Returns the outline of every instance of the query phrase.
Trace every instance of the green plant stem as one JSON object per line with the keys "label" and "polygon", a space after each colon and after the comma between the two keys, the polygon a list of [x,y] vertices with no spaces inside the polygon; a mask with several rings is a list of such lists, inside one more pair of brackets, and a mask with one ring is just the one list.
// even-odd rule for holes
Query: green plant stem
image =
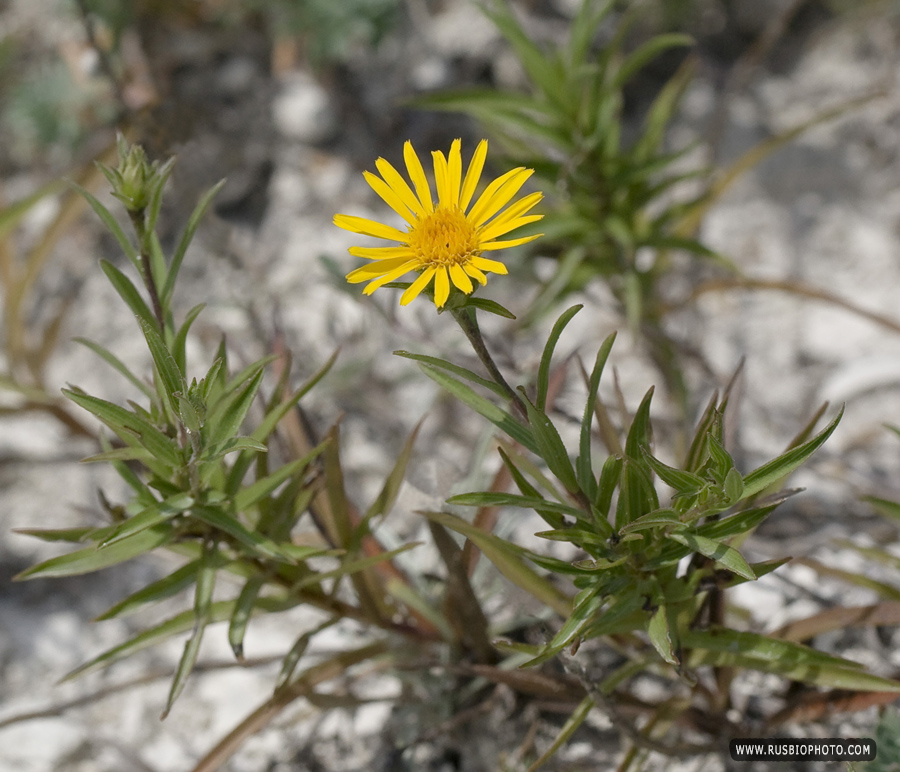
{"label": "green plant stem", "polygon": [[476,319],[474,310],[465,308],[451,310],[452,315],[459,325],[469,341],[477,355],[494,381],[507,393],[513,408],[522,418],[527,420],[527,410],[520,396],[507,382],[491,356],[487,348]]}
{"label": "green plant stem", "polygon": [[140,246],[140,252],[139,257],[144,280],[159,327],[160,334],[164,334],[165,328],[165,318],[155,280],[153,276],[147,244],[148,240],[144,217],[144,209],[135,211],[129,210],[129,214]]}

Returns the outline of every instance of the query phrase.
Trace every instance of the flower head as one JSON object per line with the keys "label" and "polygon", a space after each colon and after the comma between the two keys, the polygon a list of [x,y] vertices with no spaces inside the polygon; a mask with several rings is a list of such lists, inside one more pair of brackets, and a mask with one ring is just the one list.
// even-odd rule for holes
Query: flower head
{"label": "flower head", "polygon": [[527,214],[543,197],[539,192],[529,194],[505,208],[534,171],[519,166],[491,182],[470,208],[485,162],[488,141],[481,140],[463,179],[460,140],[456,139],[447,157],[440,151],[432,152],[438,201],[435,203],[421,163],[409,140],[404,144],[404,157],[412,188],[391,164],[380,157],[375,164],[382,177],[364,171],[366,180],[380,197],[408,223],[406,232],[365,218],[339,214],[334,217],[334,223],[345,230],[395,242],[395,247],[350,247],[350,254],[373,261],[347,274],[350,283],[368,282],[363,293],[368,294],[412,271],[420,274],[404,292],[400,302],[406,306],[434,280],[434,301],[438,308],[444,307],[452,286],[469,295],[474,289],[473,279],[484,286],[487,273],[507,274],[506,266],[498,261],[483,257],[483,253],[523,244],[537,238],[540,234],[508,240],[498,238],[524,225],[541,219],[543,215]]}

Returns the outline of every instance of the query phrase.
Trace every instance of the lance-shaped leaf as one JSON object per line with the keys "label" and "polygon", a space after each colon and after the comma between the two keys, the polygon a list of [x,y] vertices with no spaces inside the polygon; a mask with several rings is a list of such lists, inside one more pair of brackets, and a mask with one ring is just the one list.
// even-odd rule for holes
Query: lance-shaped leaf
{"label": "lance-shaped leaf", "polygon": [[156,399],[156,395],[147,385],[131,372],[123,362],[108,350],[102,346],[94,342],[84,338],[76,337],[73,341],[85,346],[91,350],[99,356],[143,393],[151,401]]}
{"label": "lance-shaped leaf", "polygon": [[859,663],[826,654],[796,643],[747,632],[739,632],[718,627],[705,630],[689,630],[682,635],[682,644],[691,650],[685,661],[688,667],[707,665],[749,668],[779,675],[789,679],[836,689],[900,692],[900,682],[870,674]]}
{"label": "lance-shaped leaf", "polygon": [[163,720],[169,713],[175,701],[181,693],[196,662],[205,629],[211,618],[212,600],[219,564],[218,550],[214,540],[204,544],[196,580],[194,607],[194,624],[190,637],[186,643],[171,686],[166,705],[161,716]]}
{"label": "lance-shaped leaf", "polygon": [[265,576],[260,573],[248,578],[237,600],[229,625],[228,640],[236,659],[240,661],[244,660],[243,647],[243,642],[248,622],[259,595],[260,590],[265,582]]}
{"label": "lance-shaped leaf", "polygon": [[475,392],[473,389],[438,369],[429,365],[419,364],[425,374],[445,389],[491,422],[513,439],[534,453],[538,453],[537,445],[531,430],[524,426],[511,415]]}
{"label": "lance-shaped leaf", "polygon": [[513,546],[504,540],[483,531],[458,517],[441,512],[420,512],[426,517],[466,537],[475,544],[506,578],[536,598],[562,615],[567,617],[571,610],[570,600],[563,595],[547,580],[541,577],[524,563],[520,554]]}
{"label": "lance-shaped leaf", "polygon": [[450,504],[468,506],[512,506],[538,510],[543,510],[580,517],[584,514],[577,508],[567,505],[549,501],[538,496],[523,496],[515,494],[490,492],[479,492],[454,495],[446,501]]}
{"label": "lance-shaped leaf", "polygon": [[325,450],[329,441],[325,440],[304,456],[281,467],[271,474],[256,481],[250,485],[239,490],[234,497],[234,507],[236,512],[244,512],[264,498],[272,493],[285,481],[295,476],[302,474],[312,461]]}
{"label": "lance-shaped leaf", "polygon": [[481,376],[466,368],[451,363],[439,358],[412,353],[402,350],[392,352],[398,356],[414,360],[427,365],[447,371],[489,390],[502,399],[508,399],[508,394],[503,388],[494,382]]}
{"label": "lance-shaped leaf", "polygon": [[[501,446],[499,452],[504,464],[509,471],[518,488],[526,498],[531,498],[544,502],[543,498],[535,486],[533,486],[514,462],[510,454]],[[566,522],[561,514],[542,507],[540,508],[535,507],[535,511],[553,528],[561,528]]]}
{"label": "lance-shaped leaf", "polygon": [[557,320],[552,329],[545,345],[540,362],[538,371],[536,407],[541,411],[545,411],[550,375],[550,369],[553,353],[560,337],[564,329],[578,311],[580,311],[583,305],[575,305],[566,310]]}
{"label": "lance-shaped leaf", "polygon": [[540,654],[522,665],[522,667],[533,667],[551,659],[581,636],[590,624],[595,621],[597,615],[604,602],[604,598],[594,593],[587,595],[575,606],[567,620],[548,644],[542,649]]}
{"label": "lance-shaped leaf", "polygon": [[668,538],[682,544],[699,553],[713,560],[723,567],[749,580],[753,580],[757,578],[750,566],[737,550],[721,542],[687,531],[677,531],[667,535]]}
{"label": "lance-shaped leaf", "polygon": [[194,507],[192,513],[198,518],[232,537],[258,555],[273,558],[291,563],[295,562],[293,558],[270,539],[250,530],[234,517],[217,507],[208,505]]}
{"label": "lance-shaped leaf", "polygon": [[809,458],[831,435],[837,426],[843,414],[843,407],[829,425],[812,439],[804,444],[790,450],[773,460],[763,465],[747,475],[743,479],[744,488],[742,495],[742,500],[748,498],[762,491],[787,476]]}
{"label": "lance-shaped leaf", "polygon": [[263,370],[260,366],[254,377],[241,389],[235,392],[229,397],[223,398],[209,414],[204,428],[208,430],[208,444],[215,445],[233,437],[237,434],[255,397],[262,382]]}
{"label": "lance-shaped leaf", "polygon": [[661,604],[648,622],[647,632],[652,644],[663,660],[672,665],[678,665],[679,661],[675,653],[665,605]]}
{"label": "lance-shaped leaf", "polygon": [[112,545],[143,531],[158,525],[188,510],[193,505],[194,500],[188,493],[179,492],[161,501],[149,506],[120,525],[105,539],[100,544],[100,549],[108,549]]}
{"label": "lance-shaped leaf", "polygon": [[588,384],[588,395],[582,420],[579,447],[579,454],[576,464],[576,474],[580,488],[590,501],[594,501],[597,494],[597,482],[593,474],[592,460],[591,437],[595,403],[603,370],[616,337],[614,332],[605,339],[598,352],[590,376]]}
{"label": "lance-shaped leaf", "polygon": [[186,376],[187,371],[186,360],[186,346],[187,336],[193,323],[200,313],[205,307],[206,304],[202,303],[195,306],[188,312],[182,325],[175,336],[171,350],[178,368],[182,376]]}
{"label": "lance-shaped leaf", "polygon": [[555,755],[558,750],[567,742],[586,719],[594,705],[592,698],[588,695],[579,704],[563,725],[550,747],[528,768],[527,772],[535,772]]}
{"label": "lance-shaped leaf", "polygon": [[27,569],[15,576],[14,580],[71,576],[85,574],[106,568],[131,559],[156,548],[170,540],[172,535],[171,529],[162,525],[152,529],[145,530],[103,549],[93,546],[44,561]]}
{"label": "lance-shaped leaf", "polygon": [[160,293],[162,303],[167,306],[171,298],[184,256],[198,226],[200,221],[210,205],[215,196],[225,183],[223,179],[210,188],[201,198],[196,207],[189,217],[188,223],[173,256],[167,274],[165,283]]}
{"label": "lance-shaped leaf", "polygon": [[142,417],[115,404],[86,394],[79,390],[63,389],[63,393],[74,402],[95,415],[104,423],[125,439],[129,431],[140,439],[141,444],[156,458],[172,467],[181,467],[182,460],[173,441]]}
{"label": "lance-shaped leaf", "polygon": [[116,220],[106,207],[102,205],[96,197],[78,184],[70,183],[85,199],[100,218],[108,230],[114,237],[122,250],[134,266],[139,268],[138,253]]}
{"label": "lance-shaped leaf", "polygon": [[[195,615],[192,609],[180,613],[169,619],[104,652],[70,672],[62,680],[67,681],[108,666],[138,652],[146,649],[172,637],[192,630],[195,623]],[[286,596],[260,598],[256,606],[256,610],[270,613],[289,609],[301,603],[298,599]],[[208,623],[224,621],[231,617],[236,600],[214,602],[211,606],[208,618]]]}
{"label": "lance-shaped leaf", "polygon": [[122,299],[128,306],[139,320],[151,325],[157,325],[158,323],[147,305],[130,279],[111,263],[105,260],[100,261],[101,268],[106,275],[116,291]]}
{"label": "lance-shaped leaf", "polygon": [[173,596],[186,589],[195,582],[199,566],[199,559],[190,562],[163,578],[154,582],[129,596],[96,617],[94,621],[101,621],[133,613],[149,603],[154,603]]}
{"label": "lance-shaped leaf", "polygon": [[573,466],[561,437],[550,419],[543,410],[536,407],[525,397],[523,392],[524,401],[530,426],[537,445],[537,452],[547,465],[550,470],[570,493],[578,492],[578,484]]}

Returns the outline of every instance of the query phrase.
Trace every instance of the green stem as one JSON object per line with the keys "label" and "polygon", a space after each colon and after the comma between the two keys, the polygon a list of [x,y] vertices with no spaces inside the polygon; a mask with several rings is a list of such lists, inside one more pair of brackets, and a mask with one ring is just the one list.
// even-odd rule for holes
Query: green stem
{"label": "green stem", "polygon": [[140,247],[140,253],[139,258],[144,280],[159,327],[160,335],[165,333],[165,319],[158,291],[151,267],[147,234],[144,218],[144,209],[134,211],[128,210]]}
{"label": "green stem", "polygon": [[524,403],[519,395],[507,382],[489,353],[477,322],[474,309],[462,308],[450,310],[452,314],[471,344],[475,352],[496,384],[500,386],[507,394],[514,410],[527,421],[527,411]]}

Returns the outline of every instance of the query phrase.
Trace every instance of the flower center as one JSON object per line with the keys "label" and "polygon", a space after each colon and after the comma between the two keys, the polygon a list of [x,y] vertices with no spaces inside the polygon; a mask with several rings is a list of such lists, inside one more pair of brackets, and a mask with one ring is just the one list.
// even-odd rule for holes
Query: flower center
{"label": "flower center", "polygon": [[448,266],[454,264],[465,264],[474,256],[480,254],[478,237],[475,229],[457,206],[447,208],[439,208],[419,221],[409,230],[407,243],[414,251],[422,266]]}

